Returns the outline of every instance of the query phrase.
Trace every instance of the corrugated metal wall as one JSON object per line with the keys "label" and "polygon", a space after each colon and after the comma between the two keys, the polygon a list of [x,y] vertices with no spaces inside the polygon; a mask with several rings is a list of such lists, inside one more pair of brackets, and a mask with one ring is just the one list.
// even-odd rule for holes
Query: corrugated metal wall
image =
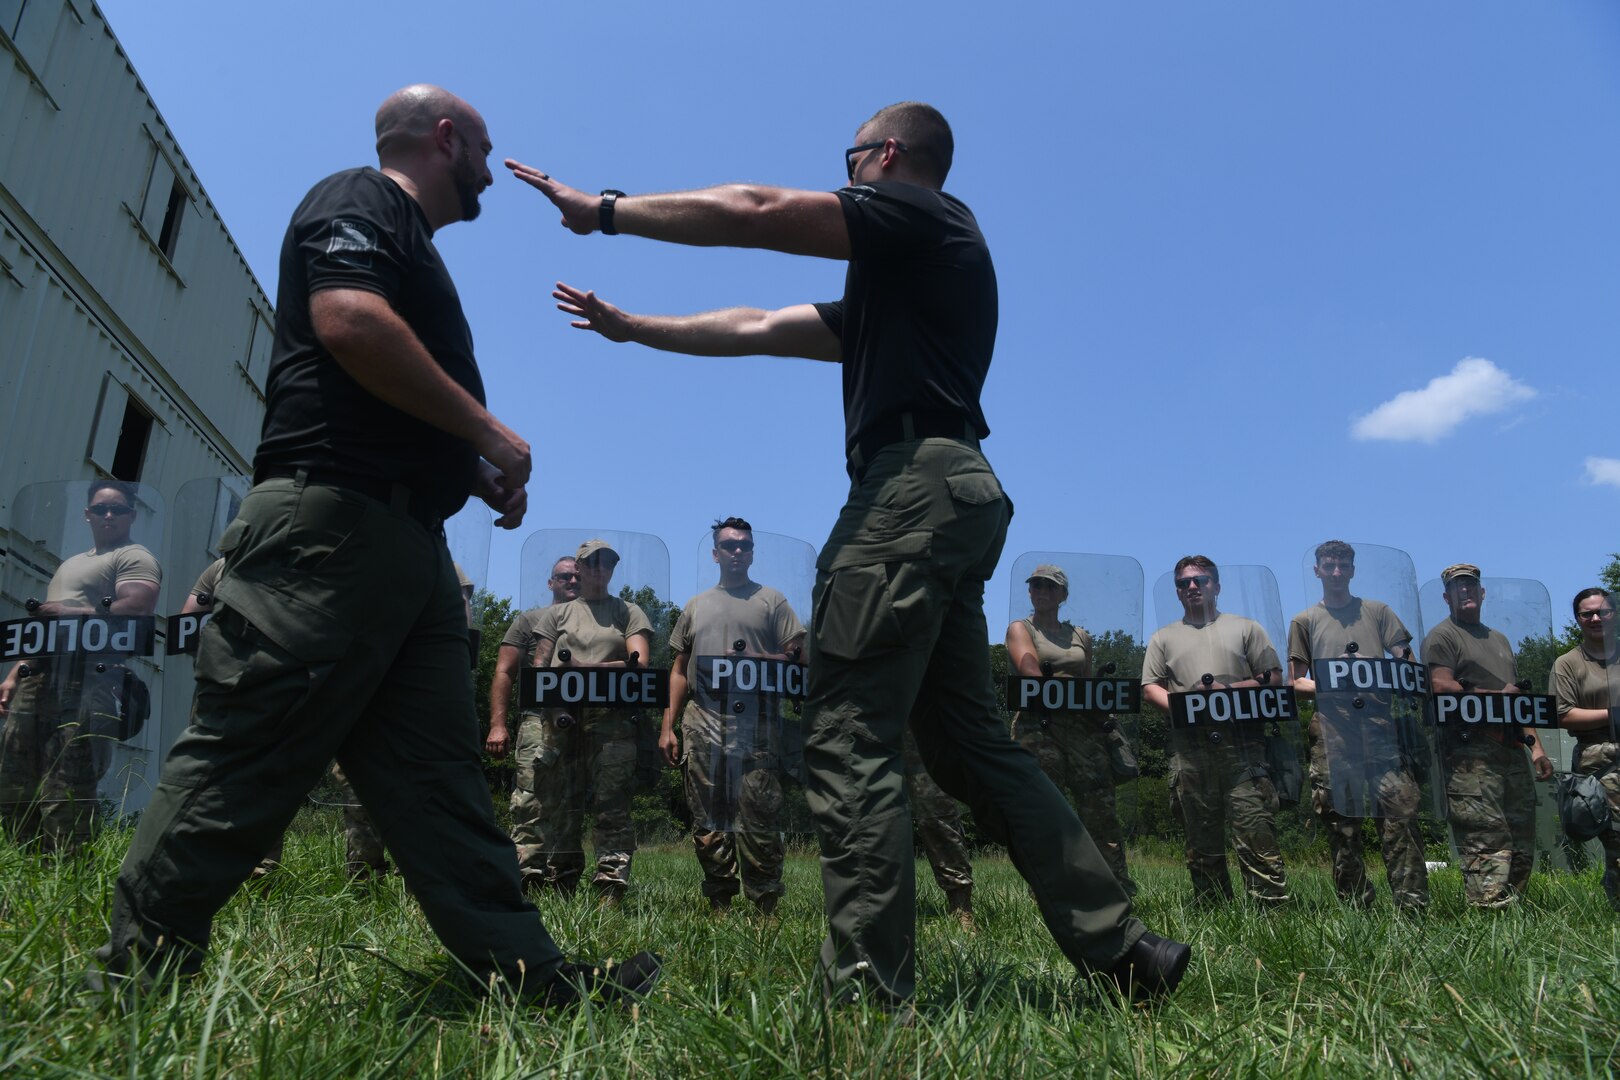
{"label": "corrugated metal wall", "polygon": [[[0,545],[9,546],[12,501],[24,484],[89,479],[108,469],[127,394],[155,421],[138,479],[170,503],[186,480],[248,469],[263,417],[262,381],[268,360],[270,304],[102,15],[88,0],[0,0],[0,526]],[[103,792],[138,808],[155,767],[159,726],[156,716],[133,746],[121,747]],[[160,250],[161,227],[175,177],[185,189],[171,260]],[[158,612],[178,612],[190,582],[165,578]],[[0,619],[19,617],[22,597],[0,596]],[[157,682],[162,657],[144,666]]]}

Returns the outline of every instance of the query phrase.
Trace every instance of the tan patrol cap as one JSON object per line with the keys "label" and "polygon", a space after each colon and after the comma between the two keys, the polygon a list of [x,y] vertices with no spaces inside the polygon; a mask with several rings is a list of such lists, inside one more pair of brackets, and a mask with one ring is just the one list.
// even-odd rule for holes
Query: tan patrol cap
{"label": "tan patrol cap", "polygon": [[1472,577],[1477,580],[1482,577],[1481,570],[1474,564],[1460,563],[1451,565],[1441,571],[1440,577],[1443,585],[1447,585],[1455,579],[1465,577]]}
{"label": "tan patrol cap", "polygon": [[599,552],[606,552],[611,555],[615,562],[620,561],[621,557],[604,539],[590,539],[581,544],[576,555],[576,561],[582,561]]}
{"label": "tan patrol cap", "polygon": [[1051,581],[1062,588],[1067,589],[1069,585],[1067,575],[1063,569],[1053,564],[1040,564],[1026,579],[1026,583],[1032,582],[1038,579],[1043,579]]}

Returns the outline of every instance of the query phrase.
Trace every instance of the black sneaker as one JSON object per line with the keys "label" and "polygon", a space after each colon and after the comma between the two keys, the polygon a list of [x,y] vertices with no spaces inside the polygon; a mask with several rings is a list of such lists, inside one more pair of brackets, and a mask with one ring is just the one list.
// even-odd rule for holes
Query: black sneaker
{"label": "black sneaker", "polygon": [[1191,946],[1145,931],[1109,974],[1121,994],[1130,1001],[1166,996],[1175,990],[1189,965],[1191,954]]}
{"label": "black sneaker", "polygon": [[564,961],[541,995],[541,1003],[549,1007],[572,1005],[588,997],[604,1002],[639,998],[651,991],[661,975],[661,959],[654,953],[642,951],[620,964],[591,965]]}

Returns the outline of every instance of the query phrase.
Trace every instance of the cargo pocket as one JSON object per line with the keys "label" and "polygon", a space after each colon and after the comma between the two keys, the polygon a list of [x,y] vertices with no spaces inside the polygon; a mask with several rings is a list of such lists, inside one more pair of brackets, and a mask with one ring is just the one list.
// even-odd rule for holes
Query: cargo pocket
{"label": "cargo pocket", "polygon": [[878,563],[845,567],[832,571],[813,616],[817,651],[841,659],[859,659],[900,648],[904,644],[901,626],[892,601],[887,564]]}
{"label": "cargo pocket", "polygon": [[289,569],[305,573],[319,570],[340,558],[351,560],[363,556],[357,536],[360,525],[375,503],[369,498],[342,488],[306,485],[300,489],[288,526],[284,565]]}
{"label": "cargo pocket", "polygon": [[1002,488],[993,473],[986,471],[964,473],[947,476],[946,483],[952,499],[957,502],[975,506],[997,502],[1005,498]]}

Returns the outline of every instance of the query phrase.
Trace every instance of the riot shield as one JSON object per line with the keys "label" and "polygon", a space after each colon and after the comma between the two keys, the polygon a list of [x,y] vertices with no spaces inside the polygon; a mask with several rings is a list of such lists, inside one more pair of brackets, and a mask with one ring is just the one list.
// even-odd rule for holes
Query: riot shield
{"label": "riot shield", "polygon": [[[1545,738],[1556,728],[1556,702],[1547,693],[1546,672],[1519,671],[1518,654],[1523,646],[1551,638],[1551,602],[1544,584],[1530,579],[1484,577],[1479,602],[1479,625],[1501,634],[1459,633],[1440,580],[1427,581],[1419,593],[1427,631],[1421,656],[1431,666],[1454,656],[1454,674],[1464,693],[1434,692],[1435,726],[1454,856],[1463,868],[1469,903],[1495,904],[1522,887],[1532,865],[1566,859],[1557,815],[1554,784],[1535,782],[1528,744],[1532,730]],[[1512,851],[1511,866],[1502,866],[1493,851]],[[1501,687],[1515,680],[1521,694],[1501,694]]]}
{"label": "riot shield", "polygon": [[728,529],[705,533],[696,546],[698,592],[684,607],[672,630],[670,650],[683,655],[687,698],[678,714],[687,795],[695,829],[700,832],[805,833],[812,828],[803,791],[804,642],[815,578],[816,549],[809,542],[773,533]]}
{"label": "riot shield", "polygon": [[[1300,804],[1304,785],[1303,733],[1299,730],[1297,706],[1286,677],[1241,690],[1221,690],[1222,685],[1265,677],[1244,656],[1243,623],[1231,619],[1223,626],[1218,618],[1211,628],[1219,648],[1204,652],[1220,656],[1222,670],[1176,671],[1171,696],[1172,746],[1223,748],[1252,768],[1263,768],[1271,778],[1283,803]],[[1286,644],[1286,630],[1276,578],[1267,566],[1235,565],[1219,567],[1217,611],[1257,623],[1282,667]],[[1163,627],[1183,621],[1184,610],[1171,572],[1157,578],[1153,592],[1155,613]]]}
{"label": "riot shield", "polygon": [[1137,822],[1140,732],[1140,680],[1145,641],[1143,637],[1144,574],[1138,561],[1126,556],[1039,551],[1021,554],[1013,563],[1008,636],[1009,655],[1023,654],[1025,669],[1009,670],[1007,696],[1017,741],[1036,756],[1048,776],[1065,792],[1122,883],[1126,884],[1124,847]]}
{"label": "riot shield", "polygon": [[458,575],[467,609],[471,664],[475,671],[479,664],[483,612],[488,596],[488,566],[493,517],[489,507],[473,498],[454,516],[444,523],[447,544]]}
{"label": "riot shield", "polygon": [[[572,874],[573,861],[583,850],[581,832],[588,819],[598,859],[597,882],[608,885],[628,879],[629,854],[636,847],[631,797],[656,785],[660,771],[657,740],[668,691],[668,637],[674,608],[669,599],[669,558],[663,540],[649,534],[603,529],[549,529],[530,534],[521,548],[519,600],[530,627],[527,656],[518,681],[522,717],[516,739],[517,790],[514,795],[514,831],[528,830],[518,843],[522,863],[525,846],[544,855],[551,867],[565,866],[558,883]],[[577,560],[567,570],[578,575],[578,597],[556,603],[548,584],[560,559]],[[650,638],[645,645],[630,643],[638,629]],[[525,874],[541,872],[524,862]]]}
{"label": "riot shield", "polygon": [[165,506],[155,489],[140,484],[101,480],[39,483],[26,486],[13,498],[2,578],[7,621],[0,625],[0,664],[4,665],[6,707],[0,749],[0,808],[18,837],[43,840],[47,847],[70,850],[88,838],[101,799],[128,813],[144,806],[158,773],[157,733],[149,718],[162,714],[162,658],[156,648],[156,626],[163,580]]}
{"label": "riot shield", "polygon": [[1416,571],[1408,553],[1379,545],[1355,544],[1352,558],[1326,554],[1319,565],[1314,547],[1303,558],[1306,593],[1323,597],[1299,615],[1290,626],[1289,658],[1302,662],[1315,685],[1314,714],[1309,730],[1313,738],[1313,782],[1325,787],[1335,811],[1347,818],[1439,818],[1443,816],[1439,771],[1431,738],[1433,727],[1426,669],[1414,659],[1423,634]]}

